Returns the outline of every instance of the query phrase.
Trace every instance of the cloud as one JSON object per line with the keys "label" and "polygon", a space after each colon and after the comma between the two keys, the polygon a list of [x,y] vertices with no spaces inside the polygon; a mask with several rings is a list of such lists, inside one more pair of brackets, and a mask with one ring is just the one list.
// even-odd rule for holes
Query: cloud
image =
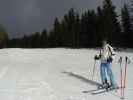
{"label": "cloud", "polygon": [[20,12],[19,15],[20,13],[19,17],[21,18],[22,22],[26,23],[30,20],[32,19],[30,18],[36,18],[40,17],[41,14],[40,9],[41,8],[37,7],[36,2],[38,0],[27,0],[26,5],[25,3],[24,7],[22,7]]}
{"label": "cloud", "polygon": [[[74,8],[80,12],[82,12],[88,9],[94,9],[99,5],[101,5],[103,0],[0,0],[0,24],[2,24],[5,26],[12,37],[17,36],[22,36],[24,33],[29,34],[29,33],[39,31],[45,28],[50,29],[54,21],[55,17],[63,18],[61,17],[63,17],[65,13],[67,13],[70,8]],[[121,2],[121,0],[113,0],[114,4],[118,6],[117,9],[120,10]]]}

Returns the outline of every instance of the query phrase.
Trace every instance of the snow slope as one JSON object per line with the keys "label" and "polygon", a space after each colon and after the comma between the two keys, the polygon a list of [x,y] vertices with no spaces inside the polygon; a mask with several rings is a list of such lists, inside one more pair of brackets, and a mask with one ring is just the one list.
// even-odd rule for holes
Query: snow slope
{"label": "snow slope", "polygon": [[[1,50],[0,51],[0,100],[90,100],[88,99],[95,100],[99,99],[104,100],[110,99],[113,100],[118,100],[120,96],[120,91],[117,92],[117,93],[113,91],[109,93],[105,93],[98,95],[92,95],[89,93],[86,94],[81,91],[96,89],[96,86],[91,80],[92,71],[94,63],[93,57],[97,52],[96,50],[90,49],[89,50],[85,49],[78,50],[76,49],[3,49]],[[133,63],[132,64],[128,65],[127,76],[127,85],[126,92],[125,97],[126,95],[126,100],[132,100],[133,98],[133,85],[132,87],[133,80],[133,76],[132,74],[133,70],[133,66],[132,68]],[[113,64],[114,75],[115,74],[117,82],[119,85],[120,69],[119,64],[117,63],[120,56],[124,57],[128,56],[132,61],[133,53],[123,52],[117,52],[117,56]],[[94,81],[100,82],[99,73],[99,62],[97,62],[96,67],[96,72],[94,77]],[[123,63],[123,68],[124,66],[124,61]]]}

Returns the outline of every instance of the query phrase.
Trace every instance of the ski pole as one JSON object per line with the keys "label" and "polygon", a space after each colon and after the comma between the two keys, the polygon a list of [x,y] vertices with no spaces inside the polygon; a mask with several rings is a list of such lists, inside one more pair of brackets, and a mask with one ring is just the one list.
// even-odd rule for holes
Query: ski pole
{"label": "ski pole", "polygon": [[120,81],[121,87],[120,85],[121,89],[120,88],[121,92],[121,96],[122,98],[122,93],[123,95],[122,90],[122,75],[123,77],[122,72],[122,65],[121,67],[122,63],[122,58],[121,56],[119,60],[120,66]]}
{"label": "ski pole", "polygon": [[125,64],[125,68],[124,81],[124,88],[126,84],[126,79],[127,71],[127,67],[128,61],[128,57],[126,55],[125,59],[126,63]]}
{"label": "ski pole", "polygon": [[96,62],[96,60],[94,60],[94,64],[93,68],[92,79],[93,80],[95,72]]}
{"label": "ski pole", "polygon": [[123,88],[124,86],[123,91],[123,98],[124,100],[125,92],[126,82],[127,70],[128,58],[126,55],[125,60],[125,66],[124,79],[124,84]]}

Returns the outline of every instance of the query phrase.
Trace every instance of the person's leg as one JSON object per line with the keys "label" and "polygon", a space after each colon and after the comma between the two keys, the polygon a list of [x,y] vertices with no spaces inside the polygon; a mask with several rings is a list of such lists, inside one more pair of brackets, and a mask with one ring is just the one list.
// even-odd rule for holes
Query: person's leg
{"label": "person's leg", "polygon": [[107,63],[107,75],[108,75],[110,79],[110,83],[112,87],[117,87],[117,85],[115,81],[113,72],[112,71],[112,64],[111,63]]}
{"label": "person's leg", "polygon": [[106,84],[105,83],[107,79],[106,76],[105,67],[106,67],[105,63],[101,63],[100,70],[100,72],[102,84]]}

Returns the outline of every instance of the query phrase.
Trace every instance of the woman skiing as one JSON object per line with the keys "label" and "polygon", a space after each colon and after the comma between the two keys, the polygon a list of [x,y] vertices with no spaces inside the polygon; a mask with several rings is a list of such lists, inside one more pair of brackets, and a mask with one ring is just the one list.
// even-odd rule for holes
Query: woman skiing
{"label": "woman skiing", "polygon": [[[97,55],[95,55],[95,60],[100,60],[101,62],[100,68],[100,72],[102,84],[102,88],[117,88],[117,85],[114,79],[114,76],[112,70],[112,62],[114,58],[115,54],[115,53],[112,47],[108,44],[106,40],[105,39],[102,43],[102,47],[99,54]],[[109,77],[109,81],[108,79]]]}

